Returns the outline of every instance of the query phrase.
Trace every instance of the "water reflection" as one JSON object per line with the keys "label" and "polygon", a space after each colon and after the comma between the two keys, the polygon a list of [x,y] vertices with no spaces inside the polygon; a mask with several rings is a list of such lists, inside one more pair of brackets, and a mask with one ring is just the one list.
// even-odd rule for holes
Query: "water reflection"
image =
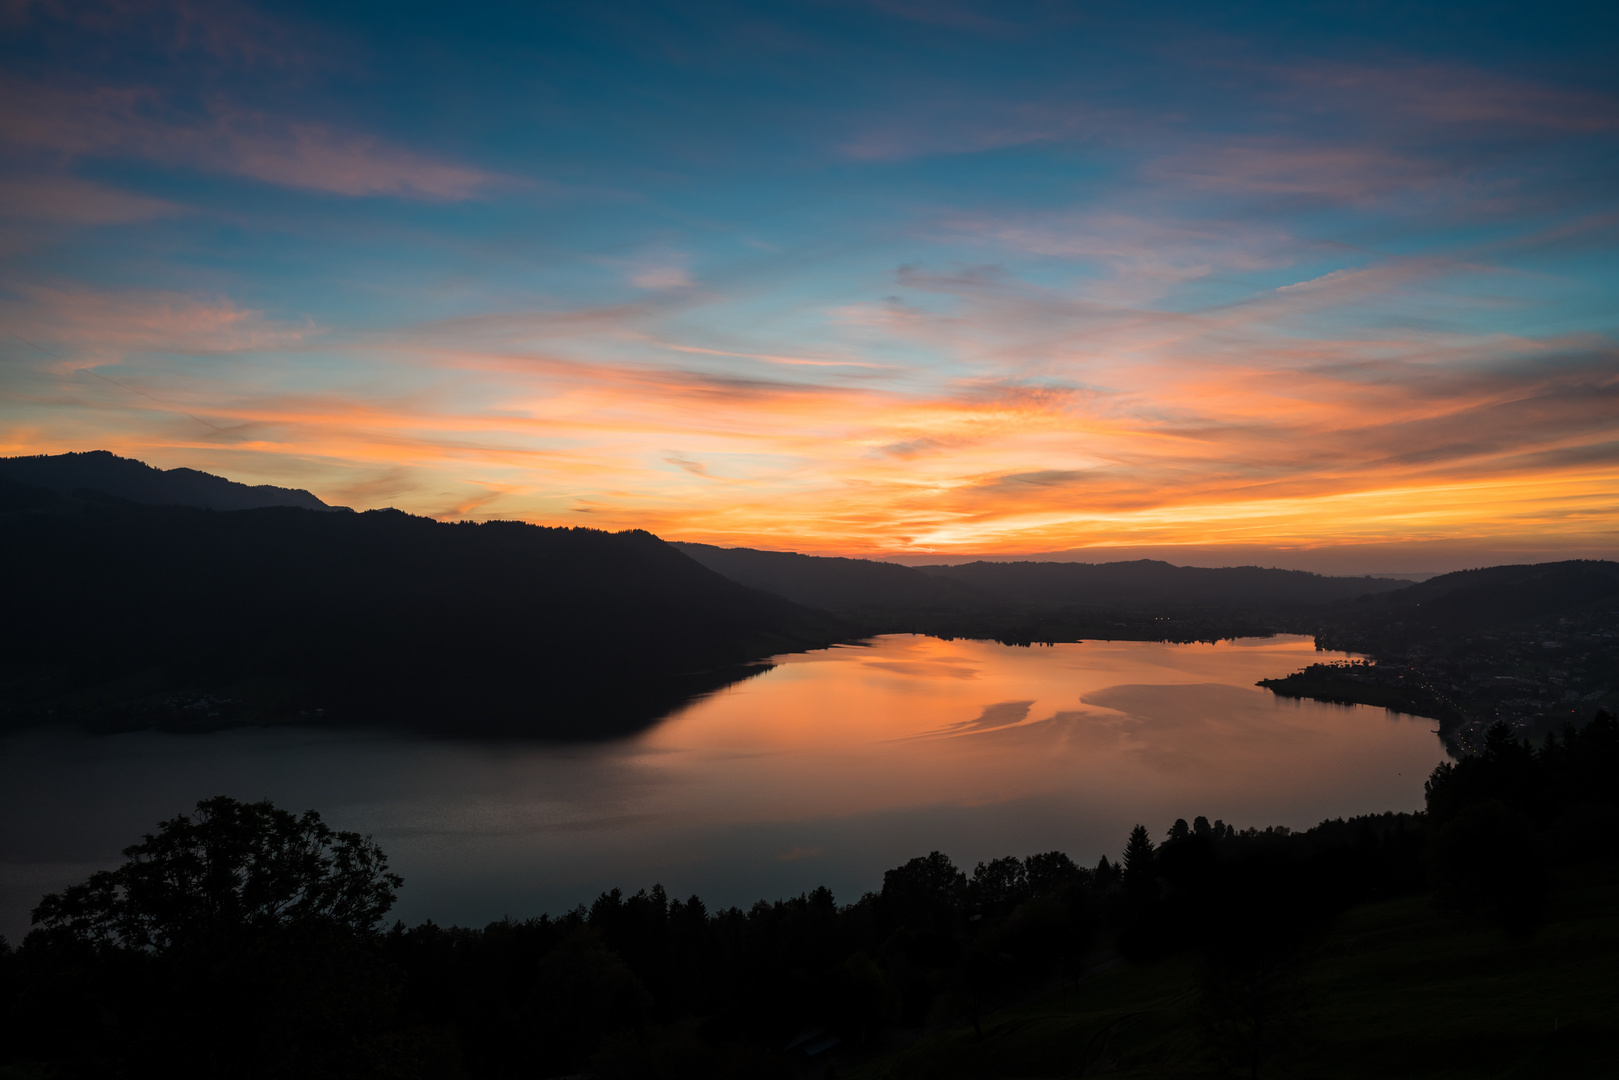
{"label": "water reflection", "polygon": [[334,825],[375,833],[407,880],[398,916],[465,923],[570,907],[606,887],[653,883],[727,905],[828,884],[845,900],[879,883],[882,869],[936,847],[967,863],[1001,854],[1060,848],[1087,861],[1117,850],[1137,820],[1158,833],[1176,817],[1202,814],[1234,823],[1305,826],[1332,815],[1420,807],[1423,779],[1443,754],[1429,722],[1369,708],[1279,699],[1251,684],[1321,658],[1307,638],[1256,639],[1210,645],[1093,642],[1036,649],[895,635],[872,642],[783,658],[775,669],[700,701],[636,738],[593,747],[458,743],[373,734],[267,730],[184,737],[149,733],[96,739],[57,729],[0,740],[0,932],[16,940],[38,895],[116,861],[118,849],[157,821],[217,792],[321,810]]}

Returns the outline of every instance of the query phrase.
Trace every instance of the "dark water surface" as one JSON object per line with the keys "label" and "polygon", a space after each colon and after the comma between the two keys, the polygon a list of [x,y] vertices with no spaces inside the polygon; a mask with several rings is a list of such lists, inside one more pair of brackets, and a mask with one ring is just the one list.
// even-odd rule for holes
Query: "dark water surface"
{"label": "dark water surface", "polygon": [[634,739],[587,746],[438,741],[369,732],[257,729],[202,735],[134,734],[98,738],[59,728],[0,737],[0,934],[17,941],[39,896],[118,862],[118,851],[156,823],[215,793],[319,810],[333,826],[374,833],[407,883],[394,914],[406,920],[469,924],[564,910],[614,885],[632,889],[661,882],[676,895],[700,894],[713,908],[829,885],[843,902],[880,886],[882,870],[937,848],[968,869],[978,859],[1058,848],[1087,863],[1120,853],[1129,828],[1141,821],[1158,837],[1176,817],[1206,816],[1238,825],[1309,826],[1326,817],[1421,807],[1423,779],[1444,755],[1431,721],[1369,708],[1276,698],[1252,683],[1324,658],[1306,637],[1282,637],[1200,645],[1097,641],[1034,649],[899,635],[780,659],[775,669],[702,700]]}

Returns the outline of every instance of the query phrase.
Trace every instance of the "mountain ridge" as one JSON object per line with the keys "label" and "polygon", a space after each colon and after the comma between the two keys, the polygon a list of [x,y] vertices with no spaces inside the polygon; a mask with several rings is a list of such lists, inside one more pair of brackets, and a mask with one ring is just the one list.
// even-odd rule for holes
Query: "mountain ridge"
{"label": "mountain ridge", "polygon": [[101,450],[50,455],[35,455],[0,458],[0,476],[15,483],[51,491],[63,496],[105,496],[137,504],[159,506],[186,506],[215,510],[240,510],[285,506],[332,512],[349,512],[349,508],[329,505],[305,489],[284,488],[271,485],[249,485],[184,466],[166,470]]}
{"label": "mountain ridge", "polygon": [[285,721],[381,724],[440,734],[599,738],[631,734],[695,697],[755,673],[769,656],[824,646],[849,635],[841,621],[714,574],[645,531],[542,527],[518,522],[443,523],[393,510],[340,514],[287,506],[230,511],[92,501],[58,512],[0,513],[0,560],[17,569],[8,598],[13,617],[0,623],[0,727],[74,718],[104,731],[166,726],[183,730]]}

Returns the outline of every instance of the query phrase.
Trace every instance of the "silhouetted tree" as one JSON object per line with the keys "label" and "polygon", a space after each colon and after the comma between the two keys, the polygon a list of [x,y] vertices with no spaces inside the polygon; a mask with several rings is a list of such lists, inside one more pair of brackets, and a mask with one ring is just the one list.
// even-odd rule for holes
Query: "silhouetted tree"
{"label": "silhouetted tree", "polygon": [[893,1020],[899,1006],[899,997],[881,968],[863,951],[848,956],[838,968],[835,986],[840,1019],[845,1030],[862,1043]]}
{"label": "silhouetted tree", "polygon": [[975,914],[981,917],[1001,917],[1007,914],[1029,894],[1029,883],[1023,860],[1008,856],[977,864],[967,889]]}
{"label": "silhouetted tree", "polygon": [[585,1063],[607,1034],[635,1028],[649,1018],[653,999],[623,960],[607,949],[592,928],[582,928],[568,937],[539,963],[532,991],[524,1007],[530,1041],[527,1056],[540,1065],[540,1076],[570,1071]]}
{"label": "silhouetted tree", "polygon": [[1123,871],[1122,878],[1126,891],[1133,896],[1145,896],[1153,889],[1155,849],[1145,826],[1137,824],[1130,834],[1123,857]]}
{"label": "silhouetted tree", "polygon": [[967,879],[946,855],[934,850],[929,856],[913,858],[902,866],[885,872],[881,899],[892,917],[901,925],[919,929],[948,926],[961,914]]}
{"label": "silhouetted tree", "polygon": [[334,832],[313,809],[298,817],[265,801],[249,804],[221,796],[199,802],[193,816],[181,815],[159,824],[159,831],[123,851],[126,862],[116,870],[97,872],[85,883],[43,898],[32,914],[34,923],[48,930],[62,930],[86,941],[161,952],[199,935],[240,928],[270,928],[318,922],[358,932],[373,927],[392,905],[403,879],[387,870],[387,859],[377,844],[355,832]]}
{"label": "silhouetted tree", "polygon": [[1118,886],[1122,879],[1122,872],[1118,864],[1110,863],[1104,854],[1099,859],[1097,866],[1092,873],[1094,887],[1099,891],[1106,892]]}
{"label": "silhouetted tree", "polygon": [[426,1057],[441,1061],[445,1075],[456,1075],[452,1052],[446,1060],[437,1037],[392,1029],[396,984],[381,959],[373,928],[390,907],[401,882],[376,844],[356,833],[333,831],[313,810],[299,816],[262,802],[249,804],[221,796],[198,803],[195,813],[170,819],[125,851],[126,863],[40,901],[25,948],[31,965],[50,974],[58,1014],[88,1011],[103,1018],[100,1025],[75,1032],[66,1057],[84,1070],[109,1074],[261,1078],[315,1075],[358,1075],[386,1061],[403,1068]]}
{"label": "silhouetted tree", "polygon": [[1430,872],[1441,904],[1456,910],[1484,909],[1492,913],[1510,934],[1524,934],[1532,930],[1543,910],[1548,884],[1543,858],[1535,839],[1523,817],[1496,799],[1465,807],[1438,827],[1430,842]]}
{"label": "silhouetted tree", "polygon": [[1299,982],[1304,966],[1303,952],[1282,928],[1253,925],[1229,935],[1208,952],[1198,976],[1199,1008],[1209,1049],[1216,1062],[1258,1080],[1271,1064],[1288,1057],[1296,1050],[1303,1026],[1304,1004]]}
{"label": "silhouetted tree", "polygon": [[1069,856],[1059,850],[1027,856],[1024,863],[1026,879],[1030,893],[1036,894],[1054,891],[1075,883],[1090,884],[1092,872],[1075,864]]}

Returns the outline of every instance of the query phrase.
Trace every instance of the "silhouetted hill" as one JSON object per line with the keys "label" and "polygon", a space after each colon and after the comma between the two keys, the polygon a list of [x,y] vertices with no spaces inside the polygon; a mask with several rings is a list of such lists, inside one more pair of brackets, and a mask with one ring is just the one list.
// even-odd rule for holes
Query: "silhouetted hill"
{"label": "silhouetted hill", "polygon": [[1599,560],[1572,560],[1552,563],[1501,566],[1450,573],[1382,595],[1363,597],[1329,612],[1322,633],[1336,642],[1354,642],[1354,650],[1387,656],[1405,652],[1441,653],[1454,651],[1458,644],[1483,634],[1524,633],[1537,642],[1556,635],[1558,627],[1597,620],[1605,624],[1619,616],[1619,563]]}
{"label": "silhouetted hill", "polygon": [[8,568],[6,616],[0,634],[0,703],[12,724],[54,715],[86,717],[110,727],[316,716],[331,720],[400,723],[441,732],[596,736],[633,730],[694,695],[744,676],[742,665],[776,653],[821,645],[843,635],[837,620],[724,579],[647,533],[545,528],[510,522],[443,524],[392,510],[338,515],[293,508],[266,508],[223,513],[189,508],[87,503],[69,512],[11,512],[0,519],[0,554]]}
{"label": "silhouetted hill", "polygon": [[993,605],[993,600],[969,586],[900,565],[864,559],[813,556],[744,548],[726,548],[703,544],[676,542],[671,544],[701,564],[738,583],[765,590],[804,605],[831,611],[858,614],[905,610],[976,611]]}
{"label": "silhouetted hill", "polygon": [[17,483],[68,495],[106,496],[139,504],[161,506],[186,506],[217,510],[239,510],[278,506],[287,506],[326,511],[347,509],[329,506],[306,490],[243,484],[189,468],[163,470],[133,459],[122,458],[104,450],[79,453],[0,458],[0,476]]}
{"label": "silhouetted hill", "polygon": [[1279,694],[1382,705],[1439,719],[1449,747],[1458,755],[1481,751],[1485,732],[1499,720],[1520,736],[1540,737],[1571,722],[1582,723],[1602,708],[1619,708],[1619,562],[1578,560],[1542,564],[1502,566],[1451,573],[1386,594],[1365,597],[1322,611],[1311,628],[1320,647],[1374,657],[1375,665],[1316,665],[1288,677],[1262,682]]}
{"label": "silhouetted hill", "polygon": [[1318,605],[1401,588],[1408,582],[1368,577],[1340,578],[1299,571],[1253,567],[1211,568],[1181,567],[1154,559],[1097,564],[1056,562],[979,562],[918,568],[924,573],[961,583],[1000,600],[1031,604],[1121,608],[1218,605],[1252,609]]}
{"label": "silhouetted hill", "polygon": [[1385,608],[1431,623],[1498,624],[1619,607],[1619,563],[1600,560],[1572,560],[1552,563],[1500,566],[1449,573],[1381,597]]}
{"label": "silhouetted hill", "polygon": [[1330,578],[1305,572],[1254,568],[1200,569],[1147,560],[1110,564],[978,562],[955,566],[910,567],[868,560],[681,543],[675,545],[702,564],[740,583],[763,589],[850,620],[865,633],[914,632],[1024,644],[1093,638],[1191,641],[1289,631],[1298,615],[1350,597],[1396,589],[1410,583],[1373,578]]}

